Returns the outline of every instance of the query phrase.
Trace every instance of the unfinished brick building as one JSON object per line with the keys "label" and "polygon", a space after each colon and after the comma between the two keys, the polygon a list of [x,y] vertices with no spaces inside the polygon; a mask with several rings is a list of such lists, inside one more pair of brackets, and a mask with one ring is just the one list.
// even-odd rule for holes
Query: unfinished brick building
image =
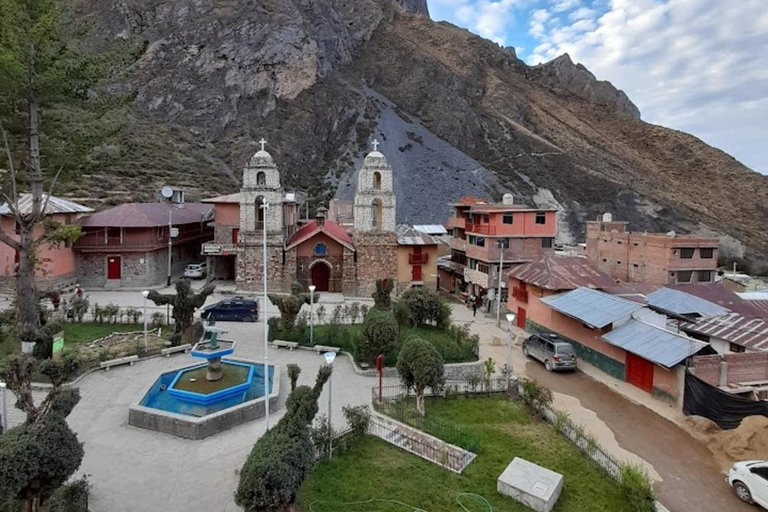
{"label": "unfinished brick building", "polygon": [[627,222],[613,221],[611,214],[604,214],[601,220],[587,222],[587,258],[591,265],[615,279],[626,282],[658,284],[656,285],[699,283],[714,283],[717,267],[719,239],[671,233],[635,233],[627,230]]}

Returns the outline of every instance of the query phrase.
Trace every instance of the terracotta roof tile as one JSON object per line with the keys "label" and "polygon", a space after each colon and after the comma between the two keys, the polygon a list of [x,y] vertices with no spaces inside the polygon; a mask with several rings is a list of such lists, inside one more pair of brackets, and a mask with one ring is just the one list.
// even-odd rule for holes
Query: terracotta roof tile
{"label": "terracotta roof tile", "polygon": [[323,225],[318,225],[317,220],[311,221],[303,226],[292,235],[286,244],[287,248],[293,247],[306,240],[311,238],[317,234],[322,232],[344,245],[354,250],[354,244],[348,232],[344,227],[329,219],[326,219]]}
{"label": "terracotta roof tile", "polygon": [[615,281],[609,276],[591,267],[585,258],[571,257],[545,257],[535,261],[514,267],[508,272],[508,276],[544,289],[553,290],[570,290],[582,287],[604,289],[615,285]]}

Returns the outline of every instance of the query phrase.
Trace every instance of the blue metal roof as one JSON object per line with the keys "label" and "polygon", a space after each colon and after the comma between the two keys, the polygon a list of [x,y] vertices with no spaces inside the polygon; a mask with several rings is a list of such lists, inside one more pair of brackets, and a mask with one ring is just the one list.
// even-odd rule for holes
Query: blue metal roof
{"label": "blue metal roof", "polygon": [[714,303],[679,290],[664,287],[649,294],[646,298],[649,306],[678,315],[721,316],[730,313],[730,310]]}
{"label": "blue metal roof", "polygon": [[587,288],[579,288],[565,293],[543,298],[542,301],[557,311],[596,328],[601,328],[623,318],[640,309],[643,305],[595,290]]}
{"label": "blue metal roof", "polygon": [[447,235],[447,229],[442,225],[414,225],[413,227],[418,231],[425,233],[429,235]]}
{"label": "blue metal roof", "polygon": [[609,343],[666,368],[671,368],[688,357],[696,353],[708,344],[635,319],[631,319],[612,331],[603,335],[602,338]]}

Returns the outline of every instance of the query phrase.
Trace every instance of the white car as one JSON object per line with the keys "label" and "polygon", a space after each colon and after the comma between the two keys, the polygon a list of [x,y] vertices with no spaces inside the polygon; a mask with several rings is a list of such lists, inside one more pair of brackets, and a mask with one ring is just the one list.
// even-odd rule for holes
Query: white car
{"label": "white car", "polygon": [[184,273],[184,277],[189,278],[200,279],[206,277],[207,273],[207,263],[201,263],[197,264],[189,264],[185,269]]}
{"label": "white car", "polygon": [[730,470],[726,481],[734,488],[737,496],[740,500],[750,504],[754,503],[759,505],[765,509],[768,509],[768,461],[753,460],[751,461],[743,461],[735,463]]}

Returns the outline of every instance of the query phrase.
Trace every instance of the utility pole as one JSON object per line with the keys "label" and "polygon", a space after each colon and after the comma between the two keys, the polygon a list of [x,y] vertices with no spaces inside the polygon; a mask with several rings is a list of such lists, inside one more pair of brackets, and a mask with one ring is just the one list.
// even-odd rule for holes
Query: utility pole
{"label": "utility pole", "polygon": [[500,327],[500,314],[501,294],[502,282],[503,260],[503,249],[504,251],[503,242],[504,238],[500,238],[498,243],[500,254],[498,276],[497,304],[497,309],[496,313],[497,319],[497,327]]}
{"label": "utility pole", "polygon": [[263,246],[262,250],[263,254],[263,323],[264,349],[264,386],[265,404],[266,430],[268,431],[270,427],[270,399],[269,376],[268,339],[268,322],[267,313],[268,295],[267,288],[268,284],[267,271],[267,221],[269,204],[265,196],[262,203],[263,213]]}
{"label": "utility pole", "polygon": [[167,286],[171,287],[172,263],[172,210],[169,210],[168,238],[168,261],[167,282]]}

